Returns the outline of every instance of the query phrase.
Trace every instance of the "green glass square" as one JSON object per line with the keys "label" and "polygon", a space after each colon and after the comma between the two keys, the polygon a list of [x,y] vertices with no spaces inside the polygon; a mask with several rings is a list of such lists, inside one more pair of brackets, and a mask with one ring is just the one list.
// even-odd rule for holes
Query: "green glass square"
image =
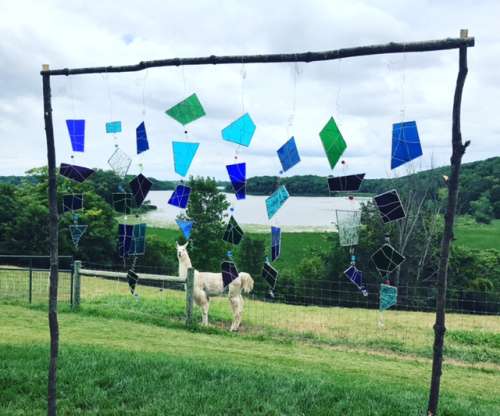
{"label": "green glass square", "polygon": [[332,169],[334,168],[347,146],[337,125],[333,117],[331,117],[320,133],[320,137],[326,154],[331,168]]}
{"label": "green glass square", "polygon": [[173,118],[184,126],[191,122],[205,115],[205,112],[196,94],[192,94],[192,95],[170,108],[171,109],[166,110],[166,114]]}

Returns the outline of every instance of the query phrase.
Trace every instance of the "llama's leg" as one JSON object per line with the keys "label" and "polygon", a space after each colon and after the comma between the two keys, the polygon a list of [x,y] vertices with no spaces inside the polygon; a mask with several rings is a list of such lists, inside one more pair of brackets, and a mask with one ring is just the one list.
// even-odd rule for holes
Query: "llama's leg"
{"label": "llama's leg", "polygon": [[195,289],[193,294],[194,298],[196,304],[200,306],[202,310],[202,325],[207,326],[208,326],[208,316],[209,304],[209,300],[204,290]]}
{"label": "llama's leg", "polygon": [[244,304],[244,300],[242,296],[240,295],[239,294],[238,301],[238,307],[236,317],[236,330],[238,330],[240,326],[242,320],[242,316]]}
{"label": "llama's leg", "polygon": [[233,312],[233,321],[231,327],[231,331],[237,331],[241,323],[243,307],[243,299],[241,295],[235,295],[237,296],[230,297],[230,300]]}
{"label": "llama's leg", "polygon": [[209,304],[209,300],[205,293],[205,301],[202,306],[202,323],[204,326],[208,326],[208,320]]}

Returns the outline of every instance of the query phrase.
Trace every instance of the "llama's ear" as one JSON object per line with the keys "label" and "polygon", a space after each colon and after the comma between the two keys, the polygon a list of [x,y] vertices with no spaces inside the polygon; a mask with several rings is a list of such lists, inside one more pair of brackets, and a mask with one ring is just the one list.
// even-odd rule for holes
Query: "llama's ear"
{"label": "llama's ear", "polygon": [[188,241],[182,246],[181,247],[185,249],[186,249],[189,243],[189,241]]}
{"label": "llama's ear", "polygon": [[176,247],[178,250],[179,246],[179,245],[177,241],[176,242]]}

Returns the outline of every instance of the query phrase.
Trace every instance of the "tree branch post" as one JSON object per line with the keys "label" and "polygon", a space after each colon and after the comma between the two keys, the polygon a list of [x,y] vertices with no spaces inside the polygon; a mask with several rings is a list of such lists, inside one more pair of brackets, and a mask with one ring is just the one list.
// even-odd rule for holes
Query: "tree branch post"
{"label": "tree branch post", "polygon": [[450,246],[454,236],[453,230],[458,196],[459,177],[463,155],[469,142],[462,143],[460,120],[463,88],[468,70],[467,65],[467,48],[462,46],[459,50],[459,69],[454,97],[452,119],[452,143],[451,172],[448,184],[448,204],[446,209],[444,229],[441,244],[437,283],[436,316],[434,327],[435,339],[434,337],[432,371],[428,407],[428,416],[436,416],[438,407],[442,369],[444,337],[446,331],[445,316],[447,281]]}
{"label": "tree branch post", "polygon": [[[54,416],[57,414],[57,365],[59,341],[59,329],[57,311],[58,283],[58,222],[56,161],[53,126],[52,116],[51,95],[50,76],[45,73],[42,77],[43,87],[44,115],[47,149],[48,171],[48,190],[49,212],[49,232],[50,266],[49,303],[48,315],[50,336],[50,359],[48,377],[48,416]],[[44,65],[43,69],[48,71],[48,65]]]}

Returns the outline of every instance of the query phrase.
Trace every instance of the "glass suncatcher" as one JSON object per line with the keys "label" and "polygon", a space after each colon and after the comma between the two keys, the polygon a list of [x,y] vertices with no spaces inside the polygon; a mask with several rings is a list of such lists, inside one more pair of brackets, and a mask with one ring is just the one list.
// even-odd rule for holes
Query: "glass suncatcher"
{"label": "glass suncatcher", "polygon": [[365,285],[364,286],[363,277],[363,272],[358,269],[355,265],[351,265],[349,268],[344,271],[344,273],[349,280],[362,292],[363,296],[368,296],[368,292]]}
{"label": "glass suncatcher", "polygon": [[397,123],[393,124],[392,139],[391,169],[394,169],[410,161],[419,157],[423,154],[415,120],[407,122]]}
{"label": "glass suncatcher", "polygon": [[283,205],[287,200],[289,198],[289,194],[285,186],[283,184],[265,200],[267,210],[268,218],[271,219]]}
{"label": "glass suncatcher", "polygon": [[175,220],[179,228],[182,232],[184,236],[184,237],[187,241],[190,237],[193,225],[193,221],[178,219]]}
{"label": "glass suncatcher", "polygon": [[398,292],[397,287],[385,284],[380,284],[379,301],[379,311],[383,311],[397,304],[397,296]]}
{"label": "glass suncatcher", "polygon": [[391,190],[384,193],[378,195],[374,197],[374,201],[381,215],[383,222],[386,223],[400,219],[405,217],[406,215],[399,196],[396,190]]}
{"label": "glass suncatcher", "polygon": [[136,177],[130,181],[129,185],[131,189],[136,203],[136,207],[140,207],[144,201],[153,183],[141,173]]}
{"label": "glass suncatcher", "polygon": [[348,246],[354,246],[358,244],[359,238],[359,232],[361,216],[361,211],[357,210],[336,210],[337,224],[337,228],[339,236],[340,245],[345,247]]}
{"label": "glass suncatcher", "polygon": [[174,169],[176,173],[184,177],[188,173],[190,166],[199,147],[199,143],[187,142],[183,142],[173,141],[172,146],[174,162]]}
{"label": "glass suncatcher", "polygon": [[136,129],[136,144],[137,154],[139,154],[149,150],[149,145],[144,121],[139,124],[139,125]]}
{"label": "glass suncatcher", "polygon": [[357,174],[344,176],[330,177],[328,179],[329,192],[354,192],[358,191],[364,178],[365,173]]}
{"label": "glass suncatcher", "polygon": [[236,221],[233,216],[231,216],[228,223],[225,231],[223,236],[223,240],[232,244],[237,245],[240,243],[242,238],[243,238],[244,232]]}
{"label": "glass suncatcher", "polygon": [[165,113],[184,126],[204,116],[205,112],[196,94],[192,94],[192,95],[170,108]]}
{"label": "glass suncatcher", "polygon": [[278,275],[278,271],[274,268],[267,262],[265,262],[263,266],[262,274],[262,278],[266,281],[270,288],[271,292],[272,293],[275,289],[275,288],[277,281]]}
{"label": "glass suncatcher", "polygon": [[116,149],[108,160],[108,163],[111,168],[116,174],[118,176],[122,178],[126,176],[130,167],[132,160],[123,150],[116,146]]}
{"label": "glass suncatcher", "polygon": [[300,158],[294,137],[291,137],[288,141],[277,150],[277,153],[281,163],[284,173],[300,162]]}
{"label": "glass suncatcher", "polygon": [[69,229],[72,241],[76,249],[77,248],[82,237],[85,233],[87,230],[88,226],[86,225],[73,224],[69,226]]}
{"label": "glass suncatcher", "polygon": [[184,209],[186,208],[188,204],[191,191],[190,187],[183,185],[177,185],[174,191],[169,199],[168,204]]}
{"label": "glass suncatcher", "polygon": [[225,260],[221,264],[221,268],[223,283],[224,288],[226,287],[239,276],[239,273],[236,266],[234,262]]}
{"label": "glass suncatcher", "polygon": [[386,243],[373,253],[371,259],[375,265],[379,273],[382,277],[386,277],[396,269],[400,264],[404,262],[405,258],[403,255],[393,248],[390,244]]}
{"label": "glass suncatcher", "polygon": [[132,194],[130,193],[113,193],[112,196],[113,207],[115,211],[126,215],[130,214],[132,205]]}
{"label": "glass suncatcher", "polygon": [[64,176],[74,181],[79,183],[83,182],[96,171],[92,169],[88,168],[71,164],[61,163],[59,171],[60,175]]}
{"label": "glass suncatcher", "polygon": [[69,194],[63,195],[63,197],[62,212],[73,211],[79,210],[83,208],[83,195],[82,193],[79,193],[75,194]]}
{"label": "glass suncatcher", "polygon": [[341,156],[347,147],[343,137],[333,117],[331,117],[319,134],[327,157],[332,170],[334,168]]}
{"label": "glass suncatcher", "polygon": [[248,113],[245,114],[230,124],[222,130],[222,136],[223,140],[229,141],[247,147],[249,146],[256,129],[256,127],[253,121]]}
{"label": "glass suncatcher", "polygon": [[234,189],[235,195],[237,200],[246,199],[246,163],[237,163],[235,164],[225,165],[232,185]]}
{"label": "glass suncatcher", "polygon": [[76,120],[70,119],[72,120],[66,120],[67,127],[71,142],[73,152],[84,152],[85,134],[85,120]]}
{"label": "glass suncatcher", "polygon": [[279,258],[281,251],[281,228],[273,226],[271,228],[271,261],[274,261]]}
{"label": "glass suncatcher", "polygon": [[108,134],[113,134],[118,133],[122,131],[122,128],[121,121],[109,121],[111,122],[107,122],[105,126],[107,135]]}

